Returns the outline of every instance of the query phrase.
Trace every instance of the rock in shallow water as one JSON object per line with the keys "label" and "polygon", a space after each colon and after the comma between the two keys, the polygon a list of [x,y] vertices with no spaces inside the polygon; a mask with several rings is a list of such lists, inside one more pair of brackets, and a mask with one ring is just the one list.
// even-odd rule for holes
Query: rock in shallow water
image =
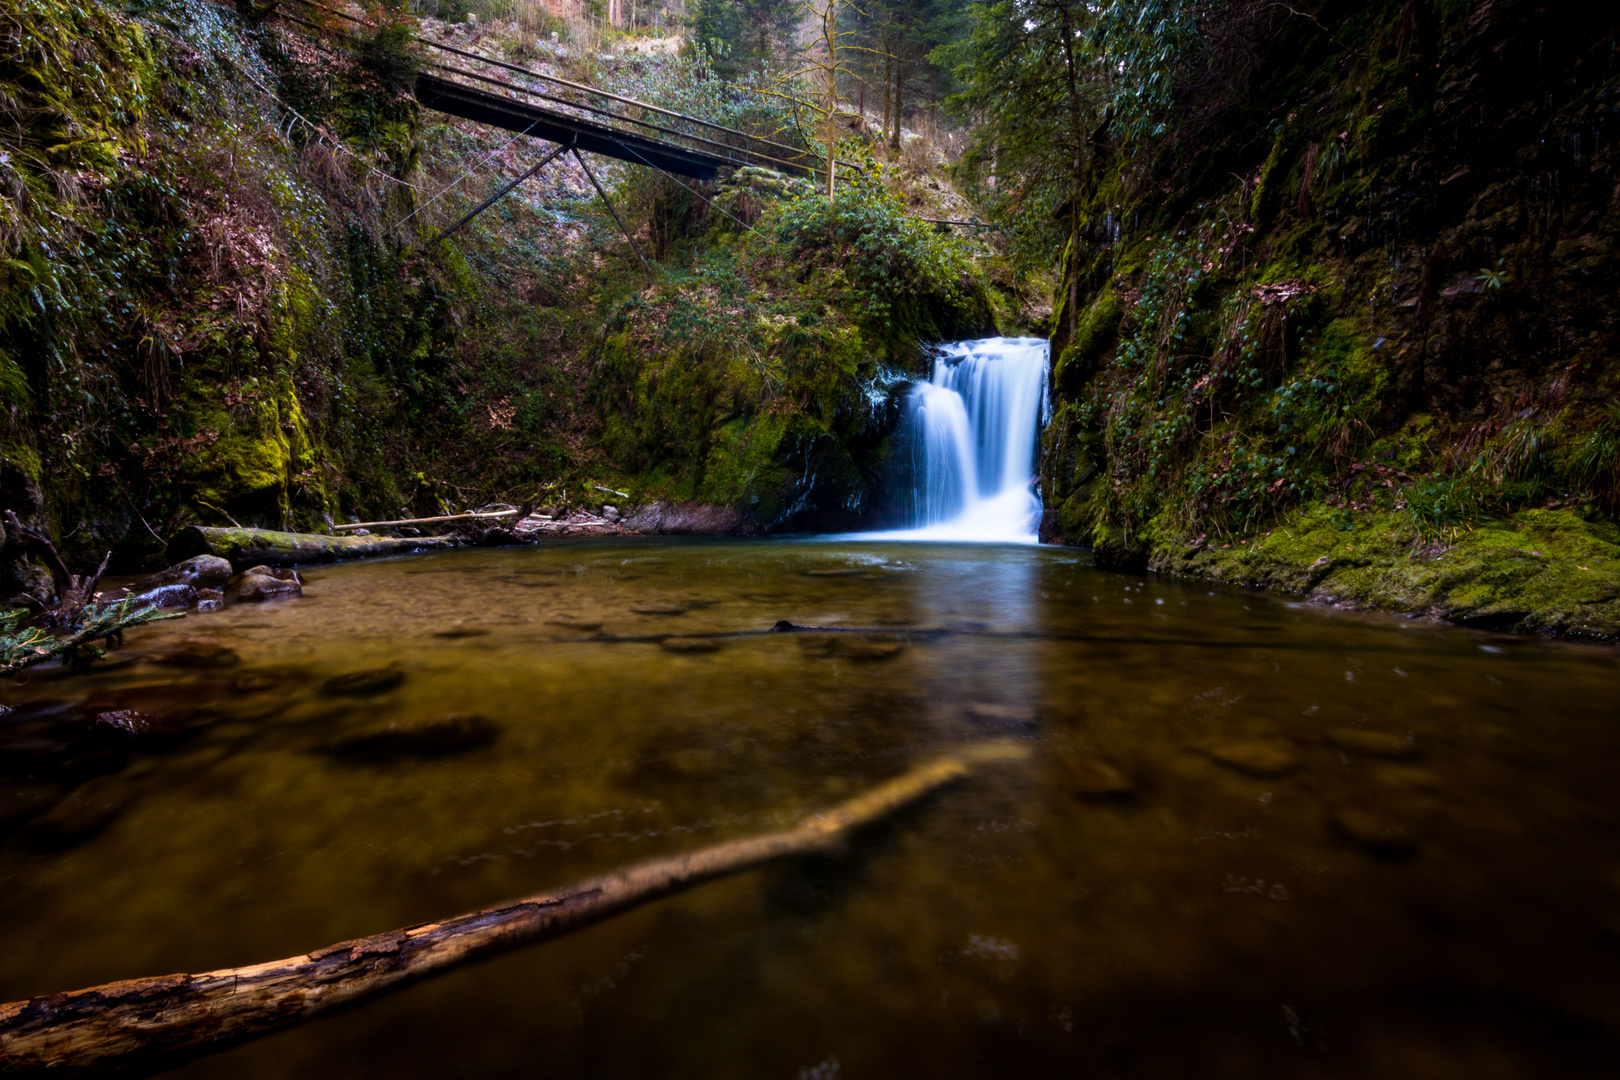
{"label": "rock in shallow water", "polygon": [[714,653],[720,650],[722,646],[720,642],[707,638],[681,637],[673,637],[662,640],[659,644],[665,650],[673,653],[693,655]]}
{"label": "rock in shallow water", "polygon": [[106,600],[117,600],[132,596],[165,606],[174,606],[168,602],[182,595],[181,589],[213,589],[223,586],[232,576],[231,564],[225,559],[206,554],[187,559],[164,570],[119,589],[109,590],[97,595]]}
{"label": "rock in shallow water", "polygon": [[1329,813],[1329,824],[1333,831],[1370,854],[1390,858],[1399,858],[1414,855],[1418,847],[1418,838],[1410,825],[1377,811],[1356,807],[1344,807]]}
{"label": "rock in shallow water", "polygon": [[983,727],[1006,731],[1032,731],[1039,725],[1034,707],[991,703],[970,703],[965,710],[968,719]]}
{"label": "rock in shallow water", "polygon": [[137,790],[129,781],[115,776],[107,776],[89,781],[76,789],[48,812],[32,821],[25,832],[29,844],[41,850],[59,849],[80,841],[101,830],[122,812],[136,798]]}
{"label": "rock in shallow water", "polygon": [[1092,799],[1121,798],[1133,794],[1134,786],[1130,779],[1117,769],[1099,759],[1086,755],[1077,755],[1061,759],[1069,790],[1078,797]]}
{"label": "rock in shallow water", "polygon": [[1335,729],[1325,733],[1329,741],[1341,749],[1368,756],[1394,760],[1404,760],[1417,757],[1422,753],[1413,735],[1398,735],[1386,732],[1367,729]]}
{"label": "rock in shallow water", "polygon": [[599,631],[604,623],[600,621],[580,618],[563,617],[547,620],[547,624],[581,632],[592,632]]}
{"label": "rock in shallow water", "polygon": [[205,670],[220,669],[234,666],[240,662],[240,657],[232,648],[218,644],[188,638],[179,642],[171,648],[152,657],[155,662],[185,668]]}
{"label": "rock in shallow water", "polygon": [[397,668],[388,667],[351,672],[328,678],[322,685],[323,692],[329,695],[352,696],[364,696],[382,693],[396,688],[405,681],[405,673]]}
{"label": "rock in shallow water", "polygon": [[224,589],[224,599],[228,603],[257,602],[293,598],[301,595],[301,582],[296,572],[289,568],[274,569],[261,565],[247,569],[231,580]]}
{"label": "rock in shallow water", "polygon": [[478,714],[449,714],[426,721],[385,722],[342,734],[329,741],[323,749],[334,756],[358,760],[383,761],[411,757],[438,756],[489,744],[499,737],[499,727],[492,721]]}
{"label": "rock in shallow water", "polygon": [[1200,748],[1208,757],[1220,764],[1255,777],[1277,777],[1292,771],[1297,765],[1297,758],[1291,749],[1276,743],[1259,740],[1242,740],[1207,744]]}

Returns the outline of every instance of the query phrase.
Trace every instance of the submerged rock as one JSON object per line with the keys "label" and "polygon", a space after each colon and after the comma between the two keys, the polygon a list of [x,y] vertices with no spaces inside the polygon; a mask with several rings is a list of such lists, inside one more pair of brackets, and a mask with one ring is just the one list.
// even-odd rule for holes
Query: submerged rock
{"label": "submerged rock", "polygon": [[138,793],[134,785],[119,776],[104,776],[82,784],[48,812],[34,819],[27,828],[25,835],[30,845],[43,850],[59,849],[80,841],[101,830],[125,810]]}
{"label": "submerged rock", "polygon": [[1008,731],[1032,731],[1038,727],[1037,711],[1030,706],[989,703],[969,703],[965,710],[968,719],[984,727]]}
{"label": "submerged rock", "polygon": [[188,638],[153,656],[154,662],[185,668],[205,670],[220,669],[234,666],[240,662],[240,656],[232,649],[223,645]]}
{"label": "submerged rock", "polygon": [[1404,822],[1376,811],[1357,807],[1345,807],[1332,811],[1329,816],[1329,825],[1334,832],[1370,854],[1394,858],[1410,856],[1417,851],[1419,840],[1411,826]]}
{"label": "submerged rock", "polygon": [[227,603],[260,602],[298,597],[302,594],[301,581],[296,571],[289,568],[274,569],[263,564],[249,568],[233,578],[224,588],[224,599]]}
{"label": "submerged rock", "polygon": [[1078,797],[1092,799],[1120,798],[1134,794],[1134,785],[1130,779],[1118,769],[1097,758],[1085,754],[1061,758],[1069,791]]}
{"label": "submerged rock", "polygon": [[323,692],[329,695],[354,696],[364,696],[382,693],[397,688],[405,681],[405,673],[397,668],[390,667],[352,672],[327,678],[322,685]]}
{"label": "submerged rock", "polygon": [[1291,749],[1276,743],[1259,740],[1209,743],[1200,748],[1208,757],[1220,764],[1255,777],[1277,777],[1292,771],[1298,764],[1297,758]]}
{"label": "submerged rock", "polygon": [[350,759],[379,761],[409,757],[436,756],[490,744],[499,737],[500,729],[494,722],[479,714],[449,714],[425,721],[381,723],[339,735],[327,743],[323,750],[332,755]]}
{"label": "submerged rock", "polygon": [[560,617],[547,620],[547,624],[581,632],[593,632],[601,630],[603,625],[602,621],[579,618]]}
{"label": "submerged rock", "polygon": [[891,639],[832,634],[801,638],[800,643],[806,654],[825,658],[849,660],[855,662],[877,662],[891,659],[901,654],[907,645],[902,641]]}
{"label": "submerged rock", "polygon": [[685,614],[687,609],[683,606],[672,604],[644,604],[630,607],[630,611],[636,614],[664,616],[675,616]]}
{"label": "submerged rock", "polygon": [[1400,735],[1368,729],[1334,729],[1325,733],[1328,740],[1341,749],[1369,756],[1393,760],[1405,760],[1417,757],[1422,753],[1413,735]]}
{"label": "submerged rock", "polygon": [[64,788],[60,784],[41,781],[12,781],[0,784],[0,829],[10,827],[37,816],[49,808],[61,798]]}
{"label": "submerged rock", "polygon": [[672,653],[693,655],[698,654],[710,654],[718,651],[722,648],[722,644],[714,639],[689,637],[670,637],[659,642],[661,648]]}

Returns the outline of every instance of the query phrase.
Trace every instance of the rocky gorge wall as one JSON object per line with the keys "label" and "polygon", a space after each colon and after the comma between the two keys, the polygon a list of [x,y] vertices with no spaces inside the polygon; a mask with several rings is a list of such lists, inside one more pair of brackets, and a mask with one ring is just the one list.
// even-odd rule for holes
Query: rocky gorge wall
{"label": "rocky gorge wall", "polygon": [[[159,565],[167,538],[191,524],[322,530],[335,522],[436,514],[493,502],[708,504],[683,516],[745,532],[856,519],[881,505],[892,412],[874,405],[872,387],[921,362],[920,342],[994,331],[1006,307],[956,242],[910,221],[883,183],[847,186],[832,205],[785,179],[749,169],[709,191],[722,214],[674,183],[608,164],[601,174],[655,265],[644,269],[575,165],[562,160],[445,242],[429,241],[474,201],[532,163],[530,142],[420,110],[409,92],[417,62],[410,34],[454,35],[460,45],[547,65],[514,30],[384,19],[339,45],[289,25],[197,0],[18,0],[0,46],[0,109],[8,126],[0,159],[0,503],[51,536],[73,565],[90,568],[110,549],[115,572]],[[588,58],[591,78],[680,86],[682,60]],[[0,597],[43,583],[8,537]]]}
{"label": "rocky gorge wall", "polygon": [[1111,134],[1080,200],[1053,327],[1055,417],[1045,437],[1041,470],[1048,539],[1092,546],[1101,564],[1154,569],[1305,593],[1322,602],[1421,612],[1484,626],[1603,636],[1620,635],[1620,311],[1620,177],[1613,137],[1620,128],[1620,74],[1613,21],[1596,7],[1501,0],[1473,3],[1328,4],[1311,19],[1262,11],[1239,46],[1189,76],[1168,137],[1150,145]]}

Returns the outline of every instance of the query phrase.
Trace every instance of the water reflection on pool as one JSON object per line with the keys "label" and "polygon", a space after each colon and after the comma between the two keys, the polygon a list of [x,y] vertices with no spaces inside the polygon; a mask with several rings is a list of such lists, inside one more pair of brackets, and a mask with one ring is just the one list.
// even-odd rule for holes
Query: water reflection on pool
{"label": "water reflection on pool", "polygon": [[[37,677],[0,697],[17,709],[0,722],[9,818],[0,847],[0,1001],[121,978],[240,965],[478,907],[645,858],[782,825],[954,744],[994,736],[1028,740],[1029,760],[995,767],[866,837],[845,859],[761,871],[706,886],[564,939],[438,978],[367,1006],[187,1065],[183,1076],[939,1077],[1004,1075],[1490,1077],[1613,1074],[1620,1061],[1620,856],[1617,851],[1620,655],[1610,648],[1481,635],[1417,622],[1323,611],[1236,589],[1096,572],[1080,552],[1042,548],[642,539],[453,553],[310,571],[305,599],[195,617],[134,632],[121,654],[137,661],[79,681]],[[118,797],[103,823],[66,813],[62,796],[86,779]],[[89,716],[124,709],[151,718],[147,734],[83,733]],[[762,633],[780,621],[858,633]]]}

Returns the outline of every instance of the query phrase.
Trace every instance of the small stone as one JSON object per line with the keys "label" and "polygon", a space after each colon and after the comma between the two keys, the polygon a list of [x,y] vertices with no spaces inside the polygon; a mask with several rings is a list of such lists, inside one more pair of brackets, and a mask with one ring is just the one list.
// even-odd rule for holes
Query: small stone
{"label": "small stone", "polygon": [[220,669],[234,666],[240,662],[240,655],[227,646],[191,639],[180,641],[170,649],[153,657],[155,662],[191,669]]}
{"label": "small stone", "polygon": [[1335,810],[1329,816],[1329,824],[1338,834],[1369,853],[1387,857],[1399,857],[1411,855],[1417,850],[1418,842],[1410,826],[1377,812],[1361,808],[1348,807]]}
{"label": "small stone", "polygon": [[121,813],[136,796],[137,791],[127,780],[113,776],[106,776],[89,781],[75,790],[48,812],[34,820],[25,832],[31,846],[42,849],[59,849],[80,841],[101,830]]}
{"label": "small stone", "polygon": [[1035,709],[1027,706],[986,703],[969,703],[965,710],[968,719],[983,726],[999,730],[1026,731],[1035,729],[1038,725]]}
{"label": "small stone", "polygon": [[404,672],[392,667],[358,671],[331,677],[323,682],[323,691],[328,695],[362,696],[382,693],[396,688],[403,683],[405,676]]}
{"label": "small stone", "polygon": [[582,632],[590,632],[599,631],[604,623],[600,621],[567,617],[560,617],[548,620],[548,624]]}
{"label": "small stone", "polygon": [[222,590],[210,588],[196,589],[196,611],[201,612],[206,612],[218,610],[224,607],[224,596]]}
{"label": "small stone", "polygon": [[646,604],[631,607],[630,611],[636,614],[659,616],[675,616],[685,614],[686,608],[682,606],[670,604]]}
{"label": "small stone", "polygon": [[1419,756],[1420,750],[1413,735],[1399,735],[1375,730],[1353,729],[1333,729],[1325,733],[1330,742],[1342,749],[1365,755],[1393,760],[1406,760]]}
{"label": "small stone", "polygon": [[1279,745],[1258,740],[1246,740],[1211,744],[1202,748],[1213,761],[1255,777],[1273,777],[1285,774],[1296,767],[1297,759],[1292,751]]}
{"label": "small stone", "polygon": [[378,761],[409,757],[438,756],[489,744],[499,737],[499,728],[493,721],[475,714],[456,713],[420,722],[387,722],[337,736],[324,749],[335,756]]}
{"label": "small stone", "polygon": [[1093,799],[1119,798],[1132,794],[1134,790],[1131,780],[1116,768],[1094,757],[1082,755],[1062,759],[1068,781],[1068,789],[1078,797]]}
{"label": "small stone", "polygon": [[720,651],[722,644],[714,639],[687,637],[673,637],[663,639],[659,644],[665,650],[674,653],[691,655],[708,654]]}
{"label": "small stone", "polygon": [[604,505],[602,512],[603,518],[610,522],[617,523],[621,518],[621,514],[618,508],[610,505]]}
{"label": "small stone", "polygon": [[153,719],[135,710],[123,709],[98,713],[95,719],[96,723],[105,725],[130,734],[146,734],[154,728]]}

